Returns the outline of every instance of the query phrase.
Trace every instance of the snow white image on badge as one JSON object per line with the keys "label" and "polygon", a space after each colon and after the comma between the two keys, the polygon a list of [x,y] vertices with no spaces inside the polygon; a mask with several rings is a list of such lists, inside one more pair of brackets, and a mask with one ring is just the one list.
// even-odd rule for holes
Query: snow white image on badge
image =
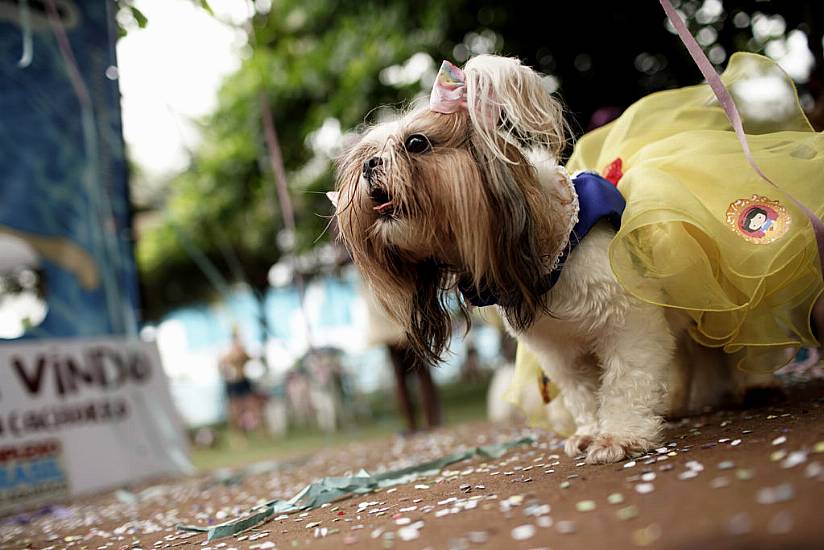
{"label": "snow white image on badge", "polygon": [[768,213],[764,208],[756,207],[748,211],[744,220],[743,229],[748,232],[762,237],[767,231],[771,230],[775,220],[775,216],[770,217]]}
{"label": "snow white image on badge", "polygon": [[749,199],[739,199],[730,204],[726,213],[726,222],[733,230],[750,243],[762,245],[777,241],[787,233],[791,225],[791,218],[786,208],[776,200],[771,200],[764,196],[754,195]]}

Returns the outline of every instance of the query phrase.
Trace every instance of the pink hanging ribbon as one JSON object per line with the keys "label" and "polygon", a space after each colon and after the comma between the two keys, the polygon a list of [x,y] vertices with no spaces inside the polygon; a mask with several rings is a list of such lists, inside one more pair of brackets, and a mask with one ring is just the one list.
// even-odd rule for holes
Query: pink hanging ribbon
{"label": "pink hanging ribbon", "polygon": [[[705,55],[702,50],[669,0],[659,0],[668,18],[718,100],[733,128],[747,160],[757,174],[775,188],[780,189],[759,167],[753,156],[746,137],[739,112],[731,95],[723,83],[719,75]],[[809,219],[812,225],[817,244],[820,263],[824,274],[824,224],[817,215],[787,192],[783,191],[804,213]]]}

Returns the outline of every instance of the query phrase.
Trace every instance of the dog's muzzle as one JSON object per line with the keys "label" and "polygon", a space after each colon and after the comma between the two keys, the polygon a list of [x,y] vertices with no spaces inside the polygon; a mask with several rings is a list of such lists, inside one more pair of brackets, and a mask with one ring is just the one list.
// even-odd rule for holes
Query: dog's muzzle
{"label": "dog's muzzle", "polygon": [[363,162],[363,176],[367,183],[367,187],[369,198],[376,204],[372,209],[382,216],[386,215],[390,215],[394,213],[394,205],[391,198],[386,190],[377,180],[376,174],[383,166],[383,160],[379,157],[372,157]]}
{"label": "dog's muzzle", "polygon": [[375,171],[384,164],[382,158],[376,156],[370,158],[363,163],[363,174],[364,178],[371,183],[371,180]]}

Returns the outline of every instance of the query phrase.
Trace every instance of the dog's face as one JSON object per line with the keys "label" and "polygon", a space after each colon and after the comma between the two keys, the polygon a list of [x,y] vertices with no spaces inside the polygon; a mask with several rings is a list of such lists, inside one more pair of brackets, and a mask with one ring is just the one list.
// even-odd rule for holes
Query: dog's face
{"label": "dog's face", "polygon": [[459,282],[497,293],[509,322],[516,328],[526,328],[545,304],[535,287],[546,269],[554,226],[551,209],[542,208],[546,197],[533,166],[527,160],[527,151],[539,146],[556,155],[564,139],[560,107],[541,87],[539,76],[512,59],[484,56],[475,60],[478,70],[467,64],[467,109],[444,115],[424,107],[416,109],[395,120],[370,128],[339,161],[337,211],[338,229],[359,268],[386,309],[405,329],[413,348],[425,359],[436,361],[451,335],[447,297]]}
{"label": "dog's face", "polygon": [[482,228],[484,220],[477,220],[485,215],[483,188],[478,184],[483,177],[468,142],[471,138],[470,127],[464,114],[446,115],[432,112],[427,109],[418,109],[395,121],[382,124],[369,130],[340,163],[339,180],[338,217],[347,243],[354,247],[363,243],[357,234],[382,249],[392,248],[400,257],[417,262],[436,257],[445,263],[454,263],[458,258],[458,235],[469,235],[470,223]]}

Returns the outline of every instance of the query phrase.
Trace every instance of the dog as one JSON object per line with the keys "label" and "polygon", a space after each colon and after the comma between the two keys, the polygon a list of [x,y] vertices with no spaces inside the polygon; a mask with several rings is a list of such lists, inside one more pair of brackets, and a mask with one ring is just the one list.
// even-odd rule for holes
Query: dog
{"label": "dog", "polygon": [[[769,376],[736,371],[722,351],[698,346],[688,334],[690,321],[675,311],[640,301],[622,289],[611,269],[607,251],[616,229],[606,221],[599,221],[570,253],[570,235],[578,220],[580,204],[571,178],[558,163],[569,134],[561,104],[546,90],[541,75],[512,58],[484,55],[471,58],[462,70],[444,62],[428,105],[414,107],[399,118],[367,128],[359,140],[338,160],[336,192],[330,195],[336,206],[337,229],[352,258],[388,313],[405,329],[410,343],[424,361],[437,362],[451,335],[450,304],[456,303],[466,314],[468,301],[480,305],[494,301],[512,334],[536,356],[541,368],[561,393],[552,406],[571,417],[575,429],[564,444],[567,455],[585,454],[588,463],[610,463],[661,446],[663,417],[683,415],[722,405],[752,386],[774,385]],[[545,284],[547,273],[559,273],[552,285]]]}

